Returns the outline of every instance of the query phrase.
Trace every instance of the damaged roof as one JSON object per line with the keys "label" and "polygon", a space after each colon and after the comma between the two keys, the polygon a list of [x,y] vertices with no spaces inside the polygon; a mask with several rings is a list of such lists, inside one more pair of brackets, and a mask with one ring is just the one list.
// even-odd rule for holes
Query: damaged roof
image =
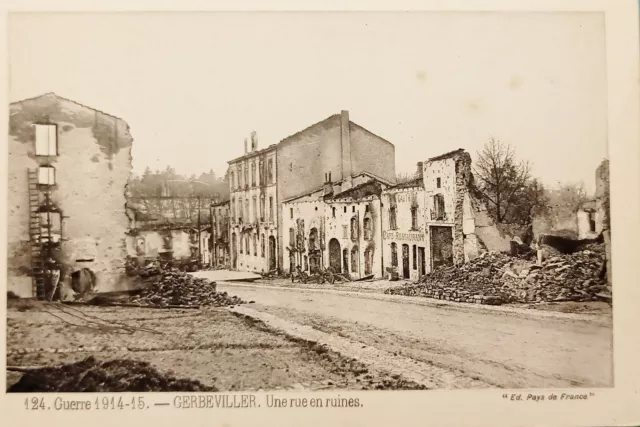
{"label": "damaged roof", "polygon": [[420,178],[415,178],[409,181],[403,182],[392,186],[386,189],[385,191],[398,189],[409,188],[424,188],[424,182],[422,177],[418,177]]}
{"label": "damaged roof", "polygon": [[379,196],[382,191],[382,187],[380,182],[374,178],[370,180],[335,194],[331,196],[326,197],[325,200],[334,200],[348,198],[353,198],[357,199],[372,196]]}
{"label": "damaged roof", "polygon": [[24,99],[17,101],[11,102],[10,105],[16,105],[31,101],[34,101],[38,99],[47,97],[54,98],[75,104],[81,107],[95,111],[102,114],[124,122],[122,118],[95,108],[67,98],[60,96],[53,92],[48,92],[43,94],[29,98]]}
{"label": "damaged roof", "polygon": [[427,161],[429,162],[441,160],[454,157],[461,154],[465,151],[463,148],[459,148],[459,149],[448,152],[428,159]]}

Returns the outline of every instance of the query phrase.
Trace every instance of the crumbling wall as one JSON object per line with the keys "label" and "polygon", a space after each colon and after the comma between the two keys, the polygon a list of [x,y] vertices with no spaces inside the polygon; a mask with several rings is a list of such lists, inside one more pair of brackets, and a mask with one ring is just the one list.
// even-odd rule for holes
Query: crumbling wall
{"label": "crumbling wall", "polygon": [[605,158],[596,170],[596,201],[598,210],[602,216],[603,237],[605,242],[606,265],[607,279],[608,286],[611,287],[612,283],[611,256],[611,232],[610,209],[610,190],[609,167],[609,161]]}
{"label": "crumbling wall", "polygon": [[[67,272],[80,268],[89,268],[96,274],[96,290],[100,291],[120,289],[128,285],[125,270],[126,247],[125,234],[129,226],[129,219],[125,211],[127,200],[125,192],[132,168],[131,161],[132,138],[127,124],[122,120],[48,93],[37,98],[11,104],[9,126],[8,265],[8,289],[22,296],[32,296],[31,278],[27,275],[30,266],[29,243],[29,200],[27,170],[48,163],[56,168],[56,185],[52,187],[51,200],[62,212],[62,228],[61,259]],[[44,158],[35,156],[35,123],[57,124],[59,156]],[[71,280],[68,275],[62,279],[67,286]]]}

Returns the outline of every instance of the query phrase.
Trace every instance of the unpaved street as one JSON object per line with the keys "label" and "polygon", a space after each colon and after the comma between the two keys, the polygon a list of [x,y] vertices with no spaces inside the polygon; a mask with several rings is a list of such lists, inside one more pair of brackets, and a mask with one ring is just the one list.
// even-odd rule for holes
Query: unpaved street
{"label": "unpaved street", "polygon": [[612,366],[612,327],[608,316],[594,316],[595,322],[580,318],[544,316],[532,313],[481,310],[474,305],[464,306],[447,305],[431,306],[380,300],[337,293],[319,292],[297,289],[281,289],[236,283],[218,283],[218,290],[231,292],[246,300],[256,300],[252,308],[298,324],[310,326],[318,330],[346,338],[394,355],[435,366],[456,374],[462,380],[479,380],[494,386],[511,388],[593,386],[611,386],[613,381]]}

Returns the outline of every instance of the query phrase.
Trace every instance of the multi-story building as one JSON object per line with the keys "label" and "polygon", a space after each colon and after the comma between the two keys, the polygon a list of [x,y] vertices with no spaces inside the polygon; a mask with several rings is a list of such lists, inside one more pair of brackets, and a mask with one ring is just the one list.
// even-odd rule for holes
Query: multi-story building
{"label": "multi-story building", "polygon": [[[395,147],[391,143],[350,121],[347,110],[323,120],[262,150],[257,150],[257,140],[253,134],[250,151],[245,148],[245,155],[229,162],[231,197],[231,265],[240,270],[251,271],[268,271],[275,268],[286,269],[284,244],[283,209],[281,201],[312,193],[323,186],[326,180],[334,179],[341,182],[341,192],[353,187],[353,177],[365,172],[382,182],[395,183]],[[263,197],[265,209],[265,221],[258,221],[258,226],[251,226],[255,221],[255,211],[261,219]],[[264,166],[265,183],[256,175],[254,186],[254,170],[258,174]],[[266,241],[265,257],[262,256],[262,235]]]}
{"label": "multi-story building", "polygon": [[126,186],[132,170],[131,159],[132,138],[125,120],[50,93],[37,97],[12,103],[10,107],[9,132],[8,193],[8,290],[22,297],[50,297],[55,288],[65,287],[78,289],[81,272],[89,271],[93,281],[91,285],[97,291],[118,290],[128,285],[125,269],[125,236],[130,224]]}
{"label": "multi-story building", "polygon": [[211,204],[212,234],[212,266],[219,267],[230,267],[230,256],[229,249],[230,241],[229,237],[230,233],[230,200]]}
{"label": "multi-story building", "polygon": [[424,182],[422,174],[423,170],[423,163],[419,162],[416,177],[412,180],[395,185],[384,190],[381,197],[383,206],[381,222],[382,226],[383,256],[386,266],[397,272],[400,278],[414,280],[427,273],[428,244],[425,223],[426,218]]}
{"label": "multi-story building", "polygon": [[361,173],[350,178],[348,188],[344,189],[345,181],[331,182],[327,173],[327,182],[313,193],[289,199],[283,203],[283,226],[285,230],[283,244],[288,257],[288,264],[283,268],[285,272],[290,272],[299,265],[303,271],[313,274],[321,267],[326,269],[331,268],[332,272],[345,274],[354,279],[366,277],[383,277],[381,250],[382,246],[380,216],[381,209],[380,196],[383,189],[389,186],[390,182],[383,182],[367,173]]}
{"label": "multi-story building", "polygon": [[229,162],[228,174],[230,189],[230,267],[243,271],[267,272],[277,268],[278,251],[277,246],[277,182],[276,149],[275,144],[259,151],[257,137],[254,131],[251,135],[251,147],[249,151],[245,139],[245,154]]}
{"label": "multi-story building", "polygon": [[509,248],[508,240],[502,236],[489,216],[481,196],[475,187],[471,170],[471,158],[464,150],[460,149],[418,163],[418,170],[414,180],[390,187],[382,192],[382,222],[383,256],[385,272],[396,271],[400,278],[414,280],[441,266],[460,264],[476,257],[479,251],[485,248],[491,250],[504,250]]}

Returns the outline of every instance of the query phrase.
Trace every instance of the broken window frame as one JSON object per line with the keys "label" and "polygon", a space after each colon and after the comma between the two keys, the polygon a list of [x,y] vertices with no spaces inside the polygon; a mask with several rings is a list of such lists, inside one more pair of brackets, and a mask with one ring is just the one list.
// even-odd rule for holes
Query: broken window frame
{"label": "broken window frame", "polygon": [[392,242],[391,245],[391,266],[397,268],[398,266],[398,261],[397,244],[394,242]]}
{"label": "broken window frame", "polygon": [[57,125],[53,124],[35,124],[35,145],[34,150],[36,156],[44,156],[49,157],[54,156],[58,156],[58,138]]}
{"label": "broken window frame", "polygon": [[353,216],[350,220],[350,230],[351,240],[354,241],[358,240],[359,236],[359,226],[357,217]]}
{"label": "broken window frame", "polygon": [[418,214],[417,216],[418,211],[417,207],[413,206],[412,208],[411,206],[411,230],[418,230]]}
{"label": "broken window frame", "polygon": [[372,240],[373,236],[372,223],[372,219],[368,217],[365,217],[363,221],[363,225],[364,239],[367,240]]}
{"label": "broken window frame", "polygon": [[264,258],[265,256],[265,237],[264,233],[262,234],[261,235],[261,257]]}
{"label": "broken window frame", "polygon": [[332,218],[335,218],[336,216],[336,208],[334,207],[332,207]]}
{"label": "broken window frame", "polygon": [[397,229],[397,207],[394,205],[389,208],[389,227],[392,231],[393,230]]}
{"label": "broken window frame", "polygon": [[589,225],[589,228],[590,232],[595,233],[597,229],[596,216],[596,212],[590,211],[591,212],[587,212],[587,216]]}
{"label": "broken window frame", "polygon": [[265,198],[263,194],[260,198],[260,221],[263,222],[265,221]]}
{"label": "broken window frame", "polygon": [[38,167],[38,184],[46,186],[52,186],[56,185],[56,170],[53,166],[49,165],[43,165]]}
{"label": "broken window frame", "polygon": [[252,222],[257,222],[258,218],[257,205],[257,197],[255,196],[253,196],[252,201]]}
{"label": "broken window frame", "polygon": [[296,242],[295,229],[292,227],[290,227],[289,230],[289,244],[290,248],[295,248],[296,246]]}
{"label": "broken window frame", "polygon": [[255,257],[256,255],[256,258],[258,254],[257,249],[257,235],[255,234],[253,234],[253,247],[254,251],[253,252]]}
{"label": "broken window frame", "polygon": [[442,178],[438,177],[436,179],[436,188],[441,188],[441,179]]}
{"label": "broken window frame", "polygon": [[441,192],[433,196],[433,201],[432,220],[446,220],[446,208],[444,196]]}
{"label": "broken window frame", "polygon": [[271,195],[269,198],[269,221],[272,222],[273,222],[273,198]]}
{"label": "broken window frame", "polygon": [[257,186],[256,185],[256,166],[255,162],[252,162],[251,165],[251,182],[253,187]]}
{"label": "broken window frame", "polygon": [[351,270],[350,268],[351,273],[358,273],[359,267],[359,249],[358,245],[354,245],[351,249],[350,253],[351,259]]}
{"label": "broken window frame", "polygon": [[269,165],[267,166],[268,182],[269,184],[273,184],[274,180],[273,165],[273,159],[269,158],[267,164]]}

